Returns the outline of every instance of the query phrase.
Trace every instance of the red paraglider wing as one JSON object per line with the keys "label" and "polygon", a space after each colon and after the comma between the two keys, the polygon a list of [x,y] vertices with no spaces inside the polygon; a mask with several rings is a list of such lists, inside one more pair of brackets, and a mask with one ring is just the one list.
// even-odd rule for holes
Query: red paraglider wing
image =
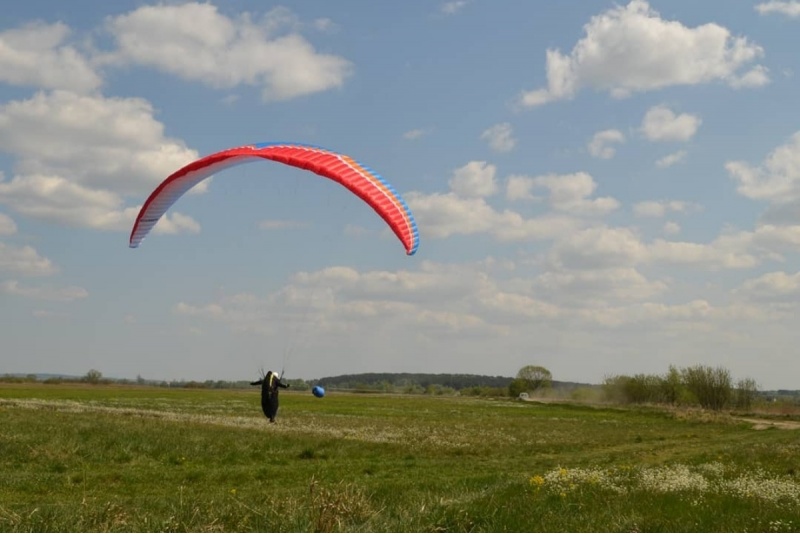
{"label": "red paraglider wing", "polygon": [[130,235],[129,247],[136,248],[164,214],[181,196],[203,180],[227,168],[260,158],[278,162],[307,170],[330,179],[342,185],[365,201],[389,226],[402,243],[408,255],[414,255],[419,245],[419,233],[411,211],[397,191],[377,173],[348,156],[315,146],[289,143],[261,143],[228,149],[206,156],[187,165],[166,178],[150,195],[139,212]]}

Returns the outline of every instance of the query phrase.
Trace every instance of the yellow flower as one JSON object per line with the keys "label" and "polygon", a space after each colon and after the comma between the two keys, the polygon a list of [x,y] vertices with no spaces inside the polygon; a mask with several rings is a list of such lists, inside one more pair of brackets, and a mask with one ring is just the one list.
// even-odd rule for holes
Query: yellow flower
{"label": "yellow flower", "polygon": [[529,483],[533,486],[537,487],[537,489],[544,485],[545,481],[543,477],[539,475],[534,475],[536,476],[531,477]]}
{"label": "yellow flower", "polygon": [[231,490],[230,488],[230,493],[235,496],[237,492],[237,489],[236,488],[232,488]]}

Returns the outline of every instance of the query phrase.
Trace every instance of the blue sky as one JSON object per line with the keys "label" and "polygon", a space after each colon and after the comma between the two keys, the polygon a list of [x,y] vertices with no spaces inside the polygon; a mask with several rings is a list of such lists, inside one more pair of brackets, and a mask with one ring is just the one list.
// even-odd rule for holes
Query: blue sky
{"label": "blue sky", "polygon": [[[595,382],[618,373],[664,373],[670,365],[724,365],[735,378],[754,378],[764,388],[797,388],[800,222],[799,1],[498,2],[478,1],[375,3],[341,1],[165,3],[31,0],[4,10],[0,34],[0,372],[84,373],[93,368],[113,377],[211,380],[249,379],[263,366],[303,378],[358,372],[443,372],[512,375],[525,364],[544,365],[560,380]],[[172,172],[198,157],[233,146],[268,141],[298,141],[343,152],[374,168],[405,197],[419,224],[421,247],[411,258],[370,208],[343,188],[314,174],[267,161],[225,170],[180,199],[138,250],[126,246],[133,218],[151,190]]]}

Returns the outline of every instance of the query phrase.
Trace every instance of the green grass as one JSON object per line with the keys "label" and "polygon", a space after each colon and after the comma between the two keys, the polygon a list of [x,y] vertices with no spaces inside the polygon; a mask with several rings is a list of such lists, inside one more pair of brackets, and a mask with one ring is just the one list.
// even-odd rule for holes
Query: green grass
{"label": "green grass", "polygon": [[41,385],[0,385],[0,530],[56,532],[93,531],[786,531],[800,530],[800,430],[756,430],[729,417],[676,414],[657,409],[629,409],[468,398],[342,394],[330,393],[323,399],[291,391],[282,393],[278,425],[269,425],[260,411],[258,391],[180,390],[111,386]]}

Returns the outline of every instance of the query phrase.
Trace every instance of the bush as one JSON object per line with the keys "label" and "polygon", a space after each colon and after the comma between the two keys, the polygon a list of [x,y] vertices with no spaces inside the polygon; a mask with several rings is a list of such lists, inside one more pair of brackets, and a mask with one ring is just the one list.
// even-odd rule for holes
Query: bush
{"label": "bush", "polygon": [[734,396],[735,408],[743,410],[749,410],[751,407],[758,394],[758,386],[754,379],[749,378],[738,380]]}
{"label": "bush", "polygon": [[718,411],[723,409],[729,404],[732,394],[732,385],[730,372],[726,369],[721,367],[714,368],[700,365],[683,369],[681,374],[686,387],[696,398],[699,404],[704,408]]}

